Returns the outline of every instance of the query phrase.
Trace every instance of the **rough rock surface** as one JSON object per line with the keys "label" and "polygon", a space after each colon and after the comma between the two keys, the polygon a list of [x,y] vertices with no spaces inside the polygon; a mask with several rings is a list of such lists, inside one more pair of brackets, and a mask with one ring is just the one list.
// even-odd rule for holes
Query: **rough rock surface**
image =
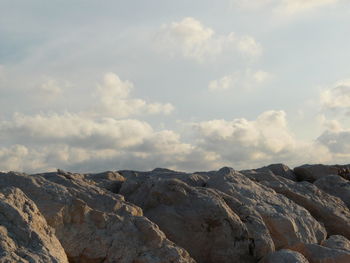
{"label": "rough rock surface", "polygon": [[44,216],[49,224],[56,230],[56,235],[65,250],[70,262],[88,263],[103,262],[165,262],[194,262],[186,251],[169,241],[158,227],[143,216],[140,208],[124,201],[122,196],[113,194],[87,182],[82,175],[60,172],[29,176],[17,173],[0,174],[0,186],[14,186],[19,188],[36,203],[40,211]]}
{"label": "rough rock surface", "polygon": [[339,176],[335,175],[329,175],[316,180],[314,183],[317,187],[330,194],[339,197],[350,209],[350,181],[347,180]]}
{"label": "rough rock surface", "polygon": [[[237,214],[248,229],[249,237],[254,243],[254,247],[252,251],[253,256],[258,259],[275,250],[275,246],[268,229],[263,219],[253,206],[248,206],[237,199],[220,191],[216,190],[216,191],[225,201],[228,206]],[[172,178],[180,180],[190,186],[195,187],[207,187],[207,182],[211,173],[203,172],[199,172],[191,174],[177,172],[166,169],[158,168],[152,171],[146,172],[118,171],[125,177],[129,179],[124,186],[124,190],[130,187],[138,187],[138,185],[143,183],[151,178],[161,180]]]}
{"label": "rough rock surface", "polygon": [[254,175],[252,174],[247,175],[252,179],[260,182],[260,183],[273,189],[278,193],[282,194],[291,200],[307,209],[311,214],[314,217],[320,222],[322,222],[327,230],[328,234],[333,235],[341,234],[350,239],[350,212],[349,210],[343,201],[336,197],[328,194],[309,182],[294,182],[290,180],[272,175],[268,177],[264,175],[260,176],[258,173]]}
{"label": "rough rock surface", "polygon": [[[189,185],[215,189],[218,194],[222,197],[230,208],[240,217],[241,221],[245,223],[249,233],[249,236],[254,242],[253,254],[258,260],[275,249],[292,247],[302,243],[318,243],[325,239],[326,235],[325,229],[311,216],[309,212],[282,195],[278,194],[270,188],[263,186],[252,181],[242,174],[229,168],[224,168],[216,172],[203,172],[192,174],[178,173],[167,170],[163,173],[159,171],[146,173],[138,173],[134,174],[121,172],[122,175],[128,178],[121,188],[121,194],[126,195],[127,200],[134,202],[142,207],[145,211],[145,215],[149,217],[147,210],[142,202],[149,194],[149,189],[144,185],[152,178],[159,181],[174,177],[185,182]],[[141,202],[137,202],[131,193],[140,188],[144,190],[138,190],[136,195]],[[163,227],[154,219],[150,219],[155,221],[163,231]]]}
{"label": "rough rock surface", "polygon": [[295,251],[290,250],[286,249],[282,249],[282,250],[277,251],[268,255],[262,260],[258,263],[309,263],[309,261],[301,254]]}
{"label": "rough rock surface", "polygon": [[249,237],[253,242],[254,245],[252,250],[253,254],[256,259],[260,259],[271,252],[275,251],[275,246],[269,231],[262,217],[254,208],[247,206],[235,198],[219,191],[217,191],[225,201],[228,206],[237,214],[248,229]]}
{"label": "rough rock surface", "polygon": [[47,225],[46,221],[36,206],[22,191],[17,188],[0,188],[0,263],[10,262],[35,263],[68,263],[67,257],[60,243],[55,236],[52,228]]}
{"label": "rough rock surface", "polygon": [[128,201],[132,202],[140,206],[143,210],[146,216],[159,225],[160,228],[164,231],[168,238],[186,249],[191,255],[195,259],[199,262],[207,263],[212,262],[232,262],[233,257],[239,262],[254,262],[251,252],[253,244],[249,238],[247,229],[238,216],[230,209],[222,198],[214,191],[210,189],[191,187],[179,180],[175,179],[168,179],[160,180],[157,178],[142,177],[132,181],[126,181],[122,187],[120,193],[124,195]]}
{"label": "rough rock surface", "polygon": [[328,247],[329,248],[336,249],[345,250],[350,252],[350,241],[343,236],[339,235],[334,235],[332,236],[331,236],[326,240],[322,242],[322,246]]}
{"label": "rough rock surface", "polygon": [[238,171],[225,167],[217,171],[187,173],[158,168],[148,172],[141,172],[125,170],[91,174],[70,173],[60,170],[56,172],[30,175],[13,172],[0,174],[0,263],[20,262],[25,263],[37,262],[104,263],[186,263],[239,262],[243,263],[282,262],[339,263],[350,262],[350,224],[348,166],[335,165],[305,165],[293,170],[282,164],[273,164],[258,169]]}
{"label": "rough rock surface", "polygon": [[319,222],[315,220],[307,210],[293,202],[284,196],[277,193],[270,188],[254,182],[242,174],[230,168],[223,168],[216,172],[211,172],[207,182],[207,186],[221,191],[229,195],[234,197],[240,201],[245,205],[254,209],[260,214],[269,230],[275,245],[276,249],[290,248],[301,243],[318,243],[325,239],[326,233],[325,229]]}
{"label": "rough rock surface", "polygon": [[299,252],[304,255],[307,260],[311,263],[349,263],[350,261],[350,252],[348,251],[338,249],[334,249],[315,244],[304,244],[298,248],[298,252]]}
{"label": "rough rock surface", "polygon": [[308,165],[304,165],[297,167],[294,168],[294,172],[296,176],[299,181],[308,181],[312,183],[318,179],[328,175],[338,175],[348,180],[350,180],[350,165],[326,165],[320,164],[310,165],[306,164]]}
{"label": "rough rock surface", "polygon": [[239,171],[244,174],[247,172],[249,173],[251,172],[255,172],[259,174],[269,174],[282,177],[291,180],[295,181],[298,179],[297,178],[294,172],[287,166],[283,164],[270,164],[272,165],[265,166],[261,168],[251,170],[247,170]]}
{"label": "rough rock surface", "polygon": [[117,172],[108,171],[106,172],[101,173],[89,174],[85,175],[85,179],[89,180],[94,183],[97,187],[103,188],[114,193],[118,193],[120,189],[122,184],[126,179],[121,175]]}

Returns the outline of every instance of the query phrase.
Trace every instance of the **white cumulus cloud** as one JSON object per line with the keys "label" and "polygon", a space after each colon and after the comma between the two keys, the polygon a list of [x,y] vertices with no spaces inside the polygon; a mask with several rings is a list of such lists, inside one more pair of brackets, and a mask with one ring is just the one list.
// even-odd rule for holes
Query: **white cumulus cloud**
{"label": "white cumulus cloud", "polygon": [[173,105],[169,103],[164,103],[166,104],[156,102],[154,103],[149,103],[142,99],[134,98],[130,97],[130,93],[133,88],[133,84],[129,81],[124,81],[119,78],[119,76],[114,73],[106,73],[103,79],[103,83],[99,85],[96,94],[98,98],[97,111],[102,114],[116,118],[123,118],[128,117],[132,115],[157,114],[170,114],[174,109]]}
{"label": "white cumulus cloud", "polygon": [[102,118],[94,119],[85,117],[78,114],[67,113],[62,115],[56,114],[51,114],[41,115],[43,114],[31,115],[15,114],[11,121],[4,121],[0,123],[0,135],[8,141],[19,141],[24,144],[37,144],[42,145],[54,143],[65,144],[87,148],[107,149],[112,148],[123,148],[133,146],[142,142],[144,138],[150,135],[153,131],[150,125],[145,122],[137,120],[118,120],[111,118]]}
{"label": "white cumulus cloud", "polygon": [[[233,164],[233,166],[242,168],[250,166],[262,165],[272,161],[277,162],[298,163],[312,161],[329,161],[330,157],[327,148],[317,143],[308,143],[297,140],[295,136],[288,128],[285,111],[267,111],[258,116],[255,120],[249,120],[242,118],[230,121],[224,120],[214,120],[193,124],[198,145],[205,151],[215,152],[220,155],[223,162]],[[317,155],[313,151],[317,151]]]}
{"label": "white cumulus cloud", "polygon": [[261,55],[262,51],[261,45],[251,36],[238,36],[232,32],[226,35],[217,35],[213,29],[205,26],[199,21],[192,17],[187,17],[179,21],[163,25],[156,36],[157,48],[163,52],[167,53],[174,56],[179,54],[186,58],[194,59],[198,61],[203,61],[208,57],[212,58],[222,54],[225,52],[236,52],[251,57],[256,57]]}
{"label": "white cumulus cloud", "polygon": [[340,81],[336,83],[332,88],[326,89],[322,91],[320,96],[321,104],[325,110],[343,110],[350,111],[350,80],[343,80],[345,81]]}

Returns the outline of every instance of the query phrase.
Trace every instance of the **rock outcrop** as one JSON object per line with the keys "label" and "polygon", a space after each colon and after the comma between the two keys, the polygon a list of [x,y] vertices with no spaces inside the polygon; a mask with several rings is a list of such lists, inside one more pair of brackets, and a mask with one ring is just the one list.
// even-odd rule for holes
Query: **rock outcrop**
{"label": "rock outcrop", "polygon": [[294,202],[307,209],[311,214],[315,218],[324,225],[329,235],[334,235],[341,234],[350,239],[350,211],[342,200],[321,190],[316,186],[306,181],[300,182],[295,182],[287,179],[272,175],[266,176],[266,174],[262,174],[258,173],[246,173],[249,178],[258,182],[268,187],[285,196]]}
{"label": "rock outcrop", "polygon": [[304,245],[299,247],[298,250],[300,253],[304,255],[307,260],[311,263],[349,263],[350,261],[350,253],[347,251],[338,249],[334,249],[326,247],[316,244],[306,244]]}
{"label": "rock outcrop", "polygon": [[265,166],[261,168],[251,170],[247,170],[239,171],[244,174],[247,173],[256,172],[254,173],[271,175],[282,177],[291,180],[296,181],[297,179],[297,177],[293,170],[291,169],[287,166],[283,164],[270,164],[272,165]]}
{"label": "rock outcrop", "polygon": [[316,180],[314,183],[318,188],[328,193],[341,199],[348,207],[350,210],[350,181],[347,180],[339,176],[335,175],[329,175]]}
{"label": "rock outcrop", "polygon": [[246,206],[251,207],[257,211],[263,219],[265,224],[269,230],[271,236],[274,242],[276,249],[290,248],[301,243],[318,243],[325,239],[326,235],[326,231],[322,225],[316,220],[311,215],[306,209],[298,205],[289,199],[282,195],[277,193],[272,189],[263,185],[256,183],[248,178],[244,175],[230,168],[224,168],[216,172],[212,172],[206,186],[217,189],[229,195],[234,197],[240,201]]}
{"label": "rock outcrop", "polygon": [[326,240],[322,242],[322,246],[324,246],[333,249],[337,249],[344,250],[350,252],[350,241],[343,236],[339,235],[334,235],[332,236],[331,236]]}
{"label": "rock outcrop", "polygon": [[59,170],[59,173],[52,173],[37,175],[28,175],[17,173],[0,174],[0,186],[13,186],[19,188],[36,203],[40,211],[46,219],[49,225],[56,230],[56,235],[63,247],[70,262],[76,263],[105,262],[164,262],[193,262],[188,253],[167,239],[163,232],[153,223],[143,216],[140,208],[124,201],[122,196],[113,194],[92,184],[89,184],[84,175],[65,173]]}
{"label": "rock outcrop", "polygon": [[328,175],[337,175],[342,177],[345,179],[350,180],[350,166],[348,165],[329,165],[318,164],[314,165],[304,165],[294,168],[294,173],[296,174],[297,180],[302,181],[308,181],[312,183],[318,179]]}
{"label": "rock outcrop", "polygon": [[30,175],[16,172],[0,173],[0,263],[18,262],[25,263],[115,263],[229,263],[233,262],[250,263],[298,262],[303,263],[350,263],[350,212],[349,208],[350,190],[348,165],[305,165],[292,169],[282,164],[273,164],[256,169],[239,171],[225,167],[217,171],[188,173],[159,168],[145,172],[125,170],[90,174],[71,173],[60,170],[56,172]]}
{"label": "rock outcrop", "polygon": [[0,189],[0,263],[16,262],[31,263],[68,263],[67,257],[60,243],[56,237],[52,228],[48,226],[45,219],[39,211],[35,204],[18,188],[9,187]]}
{"label": "rock outcrop", "polygon": [[127,200],[140,206],[143,210],[145,215],[154,222],[164,231],[168,238],[183,247],[199,262],[207,263],[212,262],[216,262],[220,263],[229,262],[234,258],[239,262],[254,262],[251,252],[253,244],[249,237],[247,229],[244,224],[240,219],[227,205],[220,195],[211,189],[191,187],[177,179],[165,179],[141,177],[136,181],[126,181],[121,188],[120,194],[125,195]]}

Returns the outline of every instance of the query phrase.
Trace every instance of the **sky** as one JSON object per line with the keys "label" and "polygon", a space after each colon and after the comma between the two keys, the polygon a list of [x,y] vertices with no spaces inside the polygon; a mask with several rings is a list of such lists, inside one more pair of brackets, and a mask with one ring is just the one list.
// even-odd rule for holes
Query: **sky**
{"label": "sky", "polygon": [[162,167],[184,171],[213,170],[227,165],[236,169],[255,168],[274,163],[284,163],[292,167],[307,163],[350,163],[350,2],[345,0],[177,0],[120,1],[66,0],[0,0],[0,171],[18,171],[31,172],[50,171],[59,168],[75,172],[92,172],[123,169],[146,170]]}

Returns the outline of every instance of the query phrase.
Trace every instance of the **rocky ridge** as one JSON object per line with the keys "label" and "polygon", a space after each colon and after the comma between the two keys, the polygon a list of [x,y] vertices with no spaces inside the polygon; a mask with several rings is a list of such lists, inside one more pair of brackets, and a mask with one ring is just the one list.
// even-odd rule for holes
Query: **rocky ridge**
{"label": "rocky ridge", "polygon": [[95,174],[81,174],[62,171],[30,175],[16,172],[0,173],[0,263],[14,262],[33,263],[53,262],[94,263],[164,263],[169,262],[227,263],[235,262],[250,263],[292,263],[296,262],[311,263],[350,262],[350,212],[349,208],[350,188],[350,165],[305,165],[292,169],[282,164],[274,164],[257,169],[237,171],[231,168],[225,167],[217,171],[186,173],[158,168],[149,172],[131,171],[112,171]]}

